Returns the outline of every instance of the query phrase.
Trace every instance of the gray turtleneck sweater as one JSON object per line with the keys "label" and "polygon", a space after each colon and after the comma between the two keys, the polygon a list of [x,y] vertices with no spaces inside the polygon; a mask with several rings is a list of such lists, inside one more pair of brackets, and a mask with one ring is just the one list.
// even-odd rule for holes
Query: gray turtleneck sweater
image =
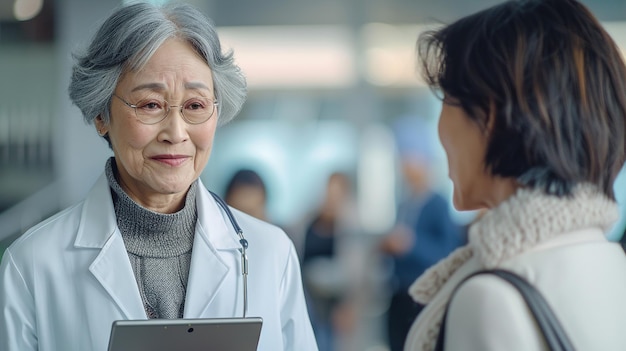
{"label": "gray turtleneck sweater", "polygon": [[151,318],[183,318],[185,298],[195,227],[197,218],[196,203],[197,182],[193,183],[188,192],[183,209],[175,213],[169,214],[158,213],[143,207],[130,198],[119,184],[116,177],[117,171],[114,158],[110,158],[106,165],[106,173],[111,191],[118,226],[121,232],[134,273],[147,316]]}

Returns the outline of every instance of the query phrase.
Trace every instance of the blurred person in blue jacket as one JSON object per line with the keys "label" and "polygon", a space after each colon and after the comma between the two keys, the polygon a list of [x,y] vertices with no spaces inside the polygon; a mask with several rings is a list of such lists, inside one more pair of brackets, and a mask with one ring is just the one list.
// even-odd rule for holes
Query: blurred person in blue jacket
{"label": "blurred person in blue jacket", "polygon": [[[391,297],[387,315],[387,333],[390,351],[401,351],[412,323],[423,307],[412,300],[408,292],[410,285],[428,268],[447,256],[455,249],[463,244],[462,228],[451,218],[449,201],[434,189],[430,177],[430,168],[433,164],[433,149],[429,142],[434,142],[434,138],[429,135],[425,124],[402,120],[395,125],[399,147],[401,168],[404,181],[403,197],[398,207],[396,224],[390,233],[384,236],[380,244],[381,250],[390,258],[392,267],[391,280]],[[405,132],[419,133],[423,137],[409,140],[404,137]]]}

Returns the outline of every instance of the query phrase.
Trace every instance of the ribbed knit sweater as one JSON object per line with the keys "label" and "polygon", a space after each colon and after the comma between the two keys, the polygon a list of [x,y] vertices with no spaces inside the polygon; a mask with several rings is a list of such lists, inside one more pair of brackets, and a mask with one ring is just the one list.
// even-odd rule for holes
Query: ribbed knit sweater
{"label": "ribbed knit sweater", "polygon": [[176,213],[165,214],[152,211],[140,205],[128,196],[116,179],[117,170],[114,157],[107,161],[105,171],[111,191],[118,226],[123,238],[144,306],[148,318],[183,318],[186,290],[197,216],[196,205],[197,181],[192,184],[187,194],[184,207]]}

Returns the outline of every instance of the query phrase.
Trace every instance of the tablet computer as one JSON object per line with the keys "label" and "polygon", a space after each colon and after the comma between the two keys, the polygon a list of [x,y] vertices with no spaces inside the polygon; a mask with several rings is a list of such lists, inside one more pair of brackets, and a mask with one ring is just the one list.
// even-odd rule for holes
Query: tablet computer
{"label": "tablet computer", "polygon": [[138,320],[121,320],[113,322],[109,342],[108,351],[171,351],[175,350],[198,351],[256,351],[262,325],[262,318],[258,317],[248,318],[220,318],[198,319],[160,319]]}

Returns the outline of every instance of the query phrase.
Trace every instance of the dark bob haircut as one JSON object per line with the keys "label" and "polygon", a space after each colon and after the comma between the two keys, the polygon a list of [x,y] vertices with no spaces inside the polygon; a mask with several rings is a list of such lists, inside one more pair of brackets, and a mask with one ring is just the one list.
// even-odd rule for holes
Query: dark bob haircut
{"label": "dark bob haircut", "polygon": [[444,103],[451,103],[448,98],[454,100],[489,137],[485,160],[486,167],[493,175],[517,178],[521,185],[541,189],[550,194],[561,196],[571,194],[572,188],[579,183],[593,183],[614,200],[613,183],[623,164],[625,155],[626,69],[617,46],[598,21],[585,6],[575,0],[525,0],[506,2],[463,18],[441,29],[423,33],[418,39],[417,48],[423,76],[432,90],[443,93]]}
{"label": "dark bob haircut", "polygon": [[267,191],[266,186],[263,180],[259,174],[253,170],[249,169],[239,169],[233,174],[228,183],[226,187],[225,193],[225,197],[228,201],[233,193],[237,188],[248,186],[255,187],[259,189],[263,192],[264,196],[267,197]]}

